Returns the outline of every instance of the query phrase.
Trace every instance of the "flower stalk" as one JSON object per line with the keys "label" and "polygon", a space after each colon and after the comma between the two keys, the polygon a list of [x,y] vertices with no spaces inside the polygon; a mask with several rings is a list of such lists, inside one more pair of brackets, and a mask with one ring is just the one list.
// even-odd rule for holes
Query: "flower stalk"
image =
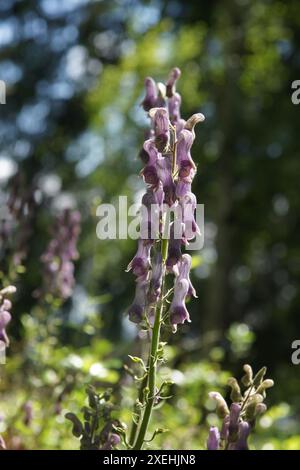
{"label": "flower stalk", "polygon": [[[127,271],[131,270],[136,278],[136,290],[134,300],[128,311],[129,319],[140,326],[144,330],[148,330],[151,340],[147,365],[136,405],[137,410],[130,434],[129,446],[135,450],[141,450],[144,443],[149,441],[145,439],[150,421],[154,405],[165,397],[161,397],[157,387],[157,370],[161,356],[162,348],[160,339],[162,326],[170,326],[173,332],[177,332],[177,325],[191,320],[185,305],[185,299],[196,294],[189,277],[191,258],[189,254],[182,254],[181,249],[200,232],[194,217],[196,206],[196,197],[191,191],[192,182],[196,172],[196,166],[192,159],[190,151],[195,137],[194,126],[205,118],[202,114],[195,114],[186,121],[180,115],[181,96],[176,92],[176,82],[182,72],[177,68],[173,68],[165,85],[156,83],[152,78],[145,78],[146,96],[142,104],[151,121],[152,129],[139,154],[145,165],[141,174],[148,188],[142,200],[141,223],[141,233],[136,254],[128,266]],[[165,279],[168,274],[175,276],[174,286],[165,294]],[[169,297],[172,293],[174,298],[169,303]],[[157,430],[154,436],[164,430]],[[142,359],[137,360],[143,364]]]}
{"label": "flower stalk", "polygon": [[162,316],[164,307],[163,294],[164,296],[164,284],[166,265],[166,258],[168,250],[168,239],[163,239],[161,247],[163,262],[163,273],[161,295],[160,302],[156,309],[155,319],[153,328],[149,360],[148,382],[149,394],[146,406],[141,424],[134,448],[134,450],[139,450],[142,448],[147,430],[151,417],[153,406],[155,401],[156,385],[157,361],[157,355],[160,339],[160,332],[162,320]]}

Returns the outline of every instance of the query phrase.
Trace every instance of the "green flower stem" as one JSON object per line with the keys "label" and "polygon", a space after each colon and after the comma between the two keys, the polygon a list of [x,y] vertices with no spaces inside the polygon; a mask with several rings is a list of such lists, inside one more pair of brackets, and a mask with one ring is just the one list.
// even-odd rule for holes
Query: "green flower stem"
{"label": "green flower stem", "polygon": [[155,399],[156,378],[157,366],[157,352],[160,340],[160,335],[161,321],[164,304],[163,299],[165,272],[165,266],[168,250],[168,239],[163,239],[162,242],[161,249],[163,261],[163,277],[160,301],[156,309],[155,319],[152,334],[152,338],[150,350],[149,364],[148,381],[149,394],[143,417],[136,441],[133,450],[141,450],[144,442],[148,426],[150,422],[153,407]]}
{"label": "green flower stem", "polygon": [[[135,421],[133,421],[130,434],[129,441],[130,446],[133,446],[135,442],[137,432],[141,413],[139,413],[139,415]],[[141,403],[143,402],[144,394],[144,390],[147,385],[148,379],[148,373],[143,379],[141,384],[138,397],[138,401]]]}

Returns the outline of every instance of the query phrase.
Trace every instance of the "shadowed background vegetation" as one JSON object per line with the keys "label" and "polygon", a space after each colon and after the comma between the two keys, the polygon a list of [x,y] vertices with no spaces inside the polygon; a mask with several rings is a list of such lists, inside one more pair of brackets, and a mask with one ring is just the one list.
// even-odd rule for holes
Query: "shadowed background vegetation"
{"label": "shadowed background vegetation", "polygon": [[[171,431],[151,445],[158,446],[163,441],[166,448],[204,448],[208,426],[217,422],[206,393],[212,389],[223,390],[230,374],[240,375],[242,363],[251,363],[255,369],[265,364],[276,385],[268,395],[269,411],[262,419],[251,442],[252,448],[300,448],[299,401],[300,381],[299,370],[291,361],[291,345],[300,332],[299,161],[299,108],[291,103],[291,82],[300,78],[300,5],[298,1],[262,0],[189,1],[95,0],[0,0],[0,77],[7,85],[6,105],[0,105],[0,218],[3,225],[7,216],[7,197],[12,191],[35,196],[31,218],[18,221],[8,248],[0,248],[0,284],[15,283],[18,289],[9,330],[11,341],[6,366],[0,366],[0,431],[5,437],[9,448],[78,448],[63,414],[68,410],[77,411],[83,406],[85,385],[91,383],[99,387],[112,386],[124,421],[130,424],[130,408],[135,398],[135,388],[121,367],[129,352],[141,353],[144,346],[124,314],[133,296],[134,278],[124,271],[136,248],[136,242],[129,240],[100,241],[96,236],[96,208],[102,202],[118,203],[118,195],[127,195],[132,202],[138,201],[144,185],[138,175],[142,165],[137,156],[148,124],[140,105],[143,95],[143,80],[147,74],[162,82],[175,64],[183,71],[178,87],[183,99],[183,116],[202,111],[207,120],[198,128],[192,155],[198,167],[194,188],[199,202],[205,204],[205,244],[202,250],[193,253],[193,279],[199,298],[189,303],[192,325],[183,326],[168,347],[169,363],[164,366],[161,374],[174,380],[174,397],[156,412],[153,428],[161,423]],[[76,263],[76,285],[72,297],[63,303],[50,299],[42,305],[33,294],[42,282],[41,255],[48,244],[55,215],[64,207],[78,208],[83,219],[79,245],[80,258]],[[24,425],[23,404],[30,399],[33,405],[34,416],[30,426]],[[18,250],[27,252],[16,268],[12,257]]]}

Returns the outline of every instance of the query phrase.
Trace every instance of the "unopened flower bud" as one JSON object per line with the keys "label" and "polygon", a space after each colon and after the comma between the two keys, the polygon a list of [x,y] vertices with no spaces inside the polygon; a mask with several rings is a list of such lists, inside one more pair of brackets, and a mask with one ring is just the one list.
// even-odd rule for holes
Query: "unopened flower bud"
{"label": "unopened flower bud", "polygon": [[174,287],[174,294],[172,302],[170,308],[170,321],[172,325],[183,324],[185,321],[190,322],[190,317],[185,305],[185,299],[187,295],[189,288],[189,282],[185,279],[180,280],[175,280]]}
{"label": "unopened flower bud", "polygon": [[194,128],[197,123],[202,122],[205,120],[205,116],[201,113],[197,113],[197,114],[192,115],[187,121],[185,125],[185,129],[191,130],[193,134],[194,132]]}
{"label": "unopened flower bud", "polygon": [[169,75],[166,85],[166,96],[170,99],[173,95],[175,91],[175,86],[176,82],[179,78],[181,74],[180,68],[176,67],[172,69]]}
{"label": "unopened flower bud", "polygon": [[15,286],[11,285],[10,285],[6,287],[1,290],[0,291],[0,295],[3,296],[13,294],[17,291],[15,290],[17,290]]}
{"label": "unopened flower bud", "polygon": [[261,415],[266,412],[267,408],[267,407],[264,403],[260,403],[256,405],[255,412],[255,416],[257,416]]}
{"label": "unopened flower bud", "polygon": [[274,385],[274,381],[270,379],[265,379],[260,385],[257,389],[256,392],[265,396],[265,391],[269,388],[273,387]]}
{"label": "unopened flower bud", "polygon": [[149,271],[150,265],[150,257],[151,245],[143,239],[139,239],[138,244],[138,248],[136,253],[134,257],[128,265],[126,272],[132,270],[135,276],[140,277],[145,277]]}
{"label": "unopened flower bud", "polygon": [[229,410],[227,404],[225,400],[219,392],[210,392],[209,394],[209,398],[210,398],[216,402],[216,412],[219,417],[219,418],[223,419],[227,415],[229,415]]}
{"label": "unopened flower bud", "polygon": [[157,98],[158,96],[156,84],[154,80],[150,77],[145,78],[145,83],[146,95],[142,103],[142,105],[145,111],[149,111],[149,110],[157,105]]}
{"label": "unopened flower bud", "polygon": [[253,372],[251,366],[247,364],[246,363],[243,367],[244,372],[245,370],[245,374],[242,378],[241,381],[245,387],[249,387],[252,383],[253,377]]}
{"label": "unopened flower bud", "polygon": [[138,279],[137,281],[134,300],[130,307],[128,309],[127,313],[131,321],[135,323],[140,323],[143,319],[145,310],[147,303],[147,297],[148,283],[147,281]]}
{"label": "unopened flower bud", "polygon": [[234,402],[238,402],[242,401],[242,396],[241,391],[239,385],[237,381],[234,377],[232,377],[228,379],[228,384],[231,388],[231,392],[230,397],[233,403]]}
{"label": "unopened flower bud", "polygon": [[246,421],[250,422],[250,423],[255,419],[256,413],[256,406],[261,403],[263,402],[263,396],[259,394],[256,394],[249,398],[249,399],[246,406],[246,414],[245,412]]}

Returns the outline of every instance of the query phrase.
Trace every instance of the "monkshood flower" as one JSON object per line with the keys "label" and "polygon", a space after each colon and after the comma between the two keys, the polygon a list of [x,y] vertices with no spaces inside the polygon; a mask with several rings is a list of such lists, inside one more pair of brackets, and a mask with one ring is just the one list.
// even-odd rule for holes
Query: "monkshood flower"
{"label": "monkshood flower", "polygon": [[176,126],[176,130],[179,131],[184,127],[185,123],[185,122],[181,117],[180,112],[181,100],[181,96],[177,93],[175,93],[168,101],[168,109],[171,123]]}
{"label": "monkshood flower", "polygon": [[192,192],[187,192],[185,195],[179,198],[179,206],[181,207],[182,215],[182,220],[184,224],[184,239],[187,241],[193,239],[197,233],[200,233],[200,230],[196,222],[195,217],[195,211],[197,206],[197,202],[196,197]]}
{"label": "monkshood flower", "polygon": [[220,439],[220,435],[219,431],[217,427],[211,427],[210,429],[208,438],[207,443],[207,449],[210,450],[218,450],[219,446]]}
{"label": "monkshood flower", "polygon": [[175,86],[177,81],[180,77],[181,76],[181,72],[179,68],[178,67],[174,67],[171,71],[169,75],[168,79],[166,83],[166,95],[168,98],[172,98],[176,92]]}
{"label": "monkshood flower", "polygon": [[142,158],[146,164],[142,172],[143,177],[145,182],[154,188],[159,184],[159,179],[157,171],[157,161],[159,157],[159,154],[154,141],[149,139],[144,144],[142,154]]}
{"label": "monkshood flower", "polygon": [[[182,255],[181,248],[184,241],[180,238],[176,232],[176,227],[177,227],[173,221],[170,225],[170,232],[169,239],[168,256],[166,261],[166,265],[169,272],[173,272],[174,266],[178,266],[177,265],[181,259]],[[181,225],[181,231],[185,230],[184,229],[184,225],[182,223]]]}
{"label": "monkshood flower", "polygon": [[74,265],[73,261],[78,258],[77,245],[78,236],[80,232],[80,213],[77,211],[65,210],[62,214],[58,216],[54,228],[53,237],[41,259],[44,265],[44,278],[45,292],[49,293],[56,297],[63,299],[69,298],[72,294],[75,282],[74,277]]}
{"label": "monkshood flower", "polygon": [[185,305],[185,300],[187,296],[189,289],[189,284],[187,279],[180,279],[176,278],[174,285],[174,294],[172,302],[170,308],[170,321],[173,326],[173,331],[176,332],[178,324],[182,324],[186,321],[191,322],[189,314]]}
{"label": "monkshood flower", "polygon": [[169,113],[170,121],[176,128],[178,133],[185,125],[185,121],[181,117],[180,110],[181,102],[181,98],[180,94],[176,92],[176,82],[180,77],[181,73],[179,69],[176,67],[171,70],[169,77],[166,84],[166,95],[168,98],[168,109]]}
{"label": "monkshood flower", "polygon": [[197,168],[191,156],[190,150],[193,143],[194,139],[192,132],[184,128],[180,133],[178,138],[177,145],[177,163],[179,171],[179,179],[183,179],[189,177],[192,172]]}
{"label": "monkshood flower", "polygon": [[[146,95],[142,103],[143,108],[148,114],[152,128],[145,141],[139,156],[144,164],[141,174],[147,186],[146,192],[142,200],[141,221],[141,238],[138,242],[138,251],[128,266],[127,271],[132,270],[136,278],[136,290],[134,300],[128,310],[129,318],[136,323],[141,323],[145,318],[149,319],[155,310],[155,305],[161,302],[163,280],[164,274],[171,273],[175,275],[173,296],[167,316],[174,332],[178,324],[191,320],[185,305],[186,297],[196,296],[195,290],[192,285],[189,276],[191,264],[191,257],[182,254],[182,248],[195,237],[199,230],[195,220],[196,198],[192,191],[192,184],[196,171],[196,165],[191,156],[191,148],[195,138],[194,126],[204,120],[204,116],[199,113],[192,116],[186,121],[180,115],[181,97],[176,90],[176,84],[181,74],[179,68],[173,68],[170,73],[166,85],[158,84],[148,76],[145,81]],[[175,221],[169,220],[167,231],[169,235],[166,260],[157,255],[156,242],[162,244],[164,230],[163,223],[166,219],[167,207],[172,209],[177,207],[181,212],[182,223],[179,223],[179,234],[175,227]]]}
{"label": "monkshood flower", "polygon": [[157,87],[155,81],[150,77],[145,78],[145,83],[146,95],[142,103],[142,105],[145,111],[149,111],[149,110],[157,105],[157,101],[158,97]]}
{"label": "monkshood flower", "polygon": [[157,170],[160,182],[161,181],[164,193],[164,203],[171,207],[176,201],[176,186],[172,176],[172,162],[170,156],[171,155],[167,155],[163,158],[158,159],[157,164]]}
{"label": "monkshood flower", "polygon": [[138,278],[146,278],[148,274],[150,266],[150,255],[152,244],[149,240],[139,239],[138,242],[138,248],[136,253],[134,257],[129,264],[126,271],[128,272],[132,270],[134,275]]}
{"label": "monkshood flower", "polygon": [[149,112],[149,114],[152,119],[152,123],[154,131],[154,140],[157,150],[161,152],[167,151],[170,138],[170,127],[168,110],[164,108],[152,108]]}
{"label": "monkshood flower", "polygon": [[263,402],[266,396],[266,390],[274,385],[273,381],[269,379],[264,379],[266,368],[264,367],[253,377],[252,368],[248,365],[244,365],[245,374],[241,380],[241,384],[233,377],[228,380],[228,384],[231,388],[231,392],[230,396],[232,403],[229,409],[225,400],[219,392],[210,392],[209,397],[216,402],[216,413],[222,420],[221,433],[216,427],[212,427],[209,432],[209,436],[207,442],[207,450],[248,450],[249,448],[247,440],[252,430],[254,429],[256,420],[267,408]]}
{"label": "monkshood flower", "polygon": [[154,80],[150,77],[145,78],[145,83],[146,95],[142,103],[142,105],[145,111],[150,111],[151,108],[159,107],[163,107],[165,104],[165,100],[162,94],[163,88],[164,87],[158,86],[162,84],[157,85]]}
{"label": "monkshood flower", "polygon": [[139,323],[143,320],[147,304],[148,282],[149,281],[141,279],[137,278],[136,285],[135,296],[133,302],[128,309],[128,314],[131,321],[135,323]]}
{"label": "monkshood flower", "polygon": [[192,284],[190,278],[190,272],[192,260],[191,256],[188,254],[183,254],[180,263],[178,270],[178,280],[186,279],[188,281],[189,287],[188,291],[187,296],[192,297],[197,297],[195,289]]}
{"label": "monkshood flower", "polygon": [[4,343],[5,347],[9,347],[9,339],[7,335],[6,328],[11,320],[11,315],[10,311],[12,307],[12,302],[6,297],[16,292],[16,287],[11,285],[7,287],[0,290],[0,341]]}
{"label": "monkshood flower", "polygon": [[161,181],[156,189],[154,189],[149,187],[147,191],[144,195],[142,199],[141,214],[141,237],[145,240],[154,241],[154,239],[158,239],[162,231],[162,214],[164,195],[164,193]]}

